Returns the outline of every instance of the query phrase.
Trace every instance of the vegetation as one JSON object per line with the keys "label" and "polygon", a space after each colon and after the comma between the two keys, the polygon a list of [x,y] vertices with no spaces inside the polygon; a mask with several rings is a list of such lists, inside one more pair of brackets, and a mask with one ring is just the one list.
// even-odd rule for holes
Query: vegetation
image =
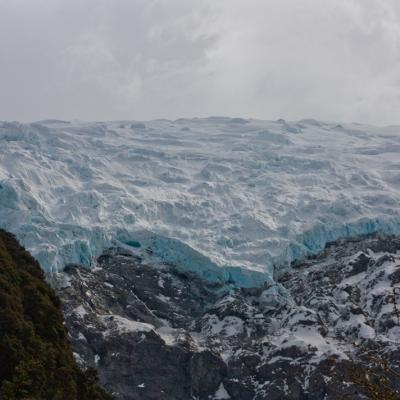
{"label": "vegetation", "polygon": [[394,369],[387,360],[379,355],[368,355],[367,359],[368,367],[355,364],[350,375],[352,381],[369,400],[400,400],[400,393],[396,387],[400,379],[400,373]]}
{"label": "vegetation", "polygon": [[14,236],[0,229],[0,400],[107,400],[112,398],[98,386],[96,373],[92,370],[81,371],[73,357],[63,320],[59,301],[54,292],[44,280],[44,275],[38,263],[17,241]]}

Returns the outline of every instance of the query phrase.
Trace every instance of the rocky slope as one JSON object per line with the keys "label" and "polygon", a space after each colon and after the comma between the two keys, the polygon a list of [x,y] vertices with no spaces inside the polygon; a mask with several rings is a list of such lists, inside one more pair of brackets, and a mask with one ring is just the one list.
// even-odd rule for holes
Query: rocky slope
{"label": "rocky slope", "polygon": [[[156,262],[150,253],[139,256],[126,249],[112,248],[98,259],[97,267],[91,270],[72,265],[65,269],[70,283],[58,282],[66,319],[76,357],[83,365],[97,368],[101,382],[120,400],[155,400],[222,399],[253,400],[298,399],[317,400],[364,399],[368,393],[362,380],[369,368],[375,368],[377,358],[386,360],[394,371],[398,370],[400,330],[400,238],[371,236],[331,243],[318,255],[284,269],[276,269],[273,284],[257,288],[238,288],[207,282],[168,263]],[[387,379],[394,393],[398,384]]]}

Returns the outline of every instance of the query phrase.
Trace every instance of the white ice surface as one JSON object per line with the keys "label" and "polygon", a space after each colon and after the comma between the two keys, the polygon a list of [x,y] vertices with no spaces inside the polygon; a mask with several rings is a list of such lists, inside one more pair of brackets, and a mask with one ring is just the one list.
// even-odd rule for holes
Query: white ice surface
{"label": "white ice surface", "polygon": [[58,271],[67,263],[81,263],[87,265],[107,247],[118,240],[142,249],[151,248],[155,256],[195,271],[209,279],[232,279],[241,285],[251,285],[268,278],[274,264],[280,265],[322,249],[327,241],[342,237],[375,232],[400,233],[400,127],[381,128],[351,124],[340,125],[307,120],[297,122],[248,120],[216,118],[169,121],[157,120],[141,124],[129,121],[88,123],[80,122],[44,121],[32,124],[0,123],[0,226],[13,232],[38,259],[46,270]]}

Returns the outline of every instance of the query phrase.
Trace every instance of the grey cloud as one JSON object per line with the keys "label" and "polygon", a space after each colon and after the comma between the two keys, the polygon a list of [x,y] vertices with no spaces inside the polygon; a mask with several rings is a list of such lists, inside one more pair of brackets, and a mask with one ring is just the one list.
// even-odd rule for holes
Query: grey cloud
{"label": "grey cloud", "polygon": [[0,119],[36,120],[44,118],[91,119],[124,119],[175,118],[188,116],[233,115],[271,119],[280,118],[295,119],[308,118],[387,124],[400,123],[400,6],[397,0],[158,0],[0,0]]}

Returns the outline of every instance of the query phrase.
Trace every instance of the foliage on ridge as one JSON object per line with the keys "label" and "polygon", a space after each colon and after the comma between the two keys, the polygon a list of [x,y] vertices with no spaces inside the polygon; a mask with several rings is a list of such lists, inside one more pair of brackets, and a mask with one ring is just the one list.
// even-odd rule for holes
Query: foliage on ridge
{"label": "foliage on ridge", "polygon": [[17,241],[14,236],[0,229],[0,399],[5,400],[107,400],[112,398],[98,386],[96,373],[92,370],[81,371],[75,361],[68,340],[59,301],[54,292],[44,280],[44,275],[38,263]]}

